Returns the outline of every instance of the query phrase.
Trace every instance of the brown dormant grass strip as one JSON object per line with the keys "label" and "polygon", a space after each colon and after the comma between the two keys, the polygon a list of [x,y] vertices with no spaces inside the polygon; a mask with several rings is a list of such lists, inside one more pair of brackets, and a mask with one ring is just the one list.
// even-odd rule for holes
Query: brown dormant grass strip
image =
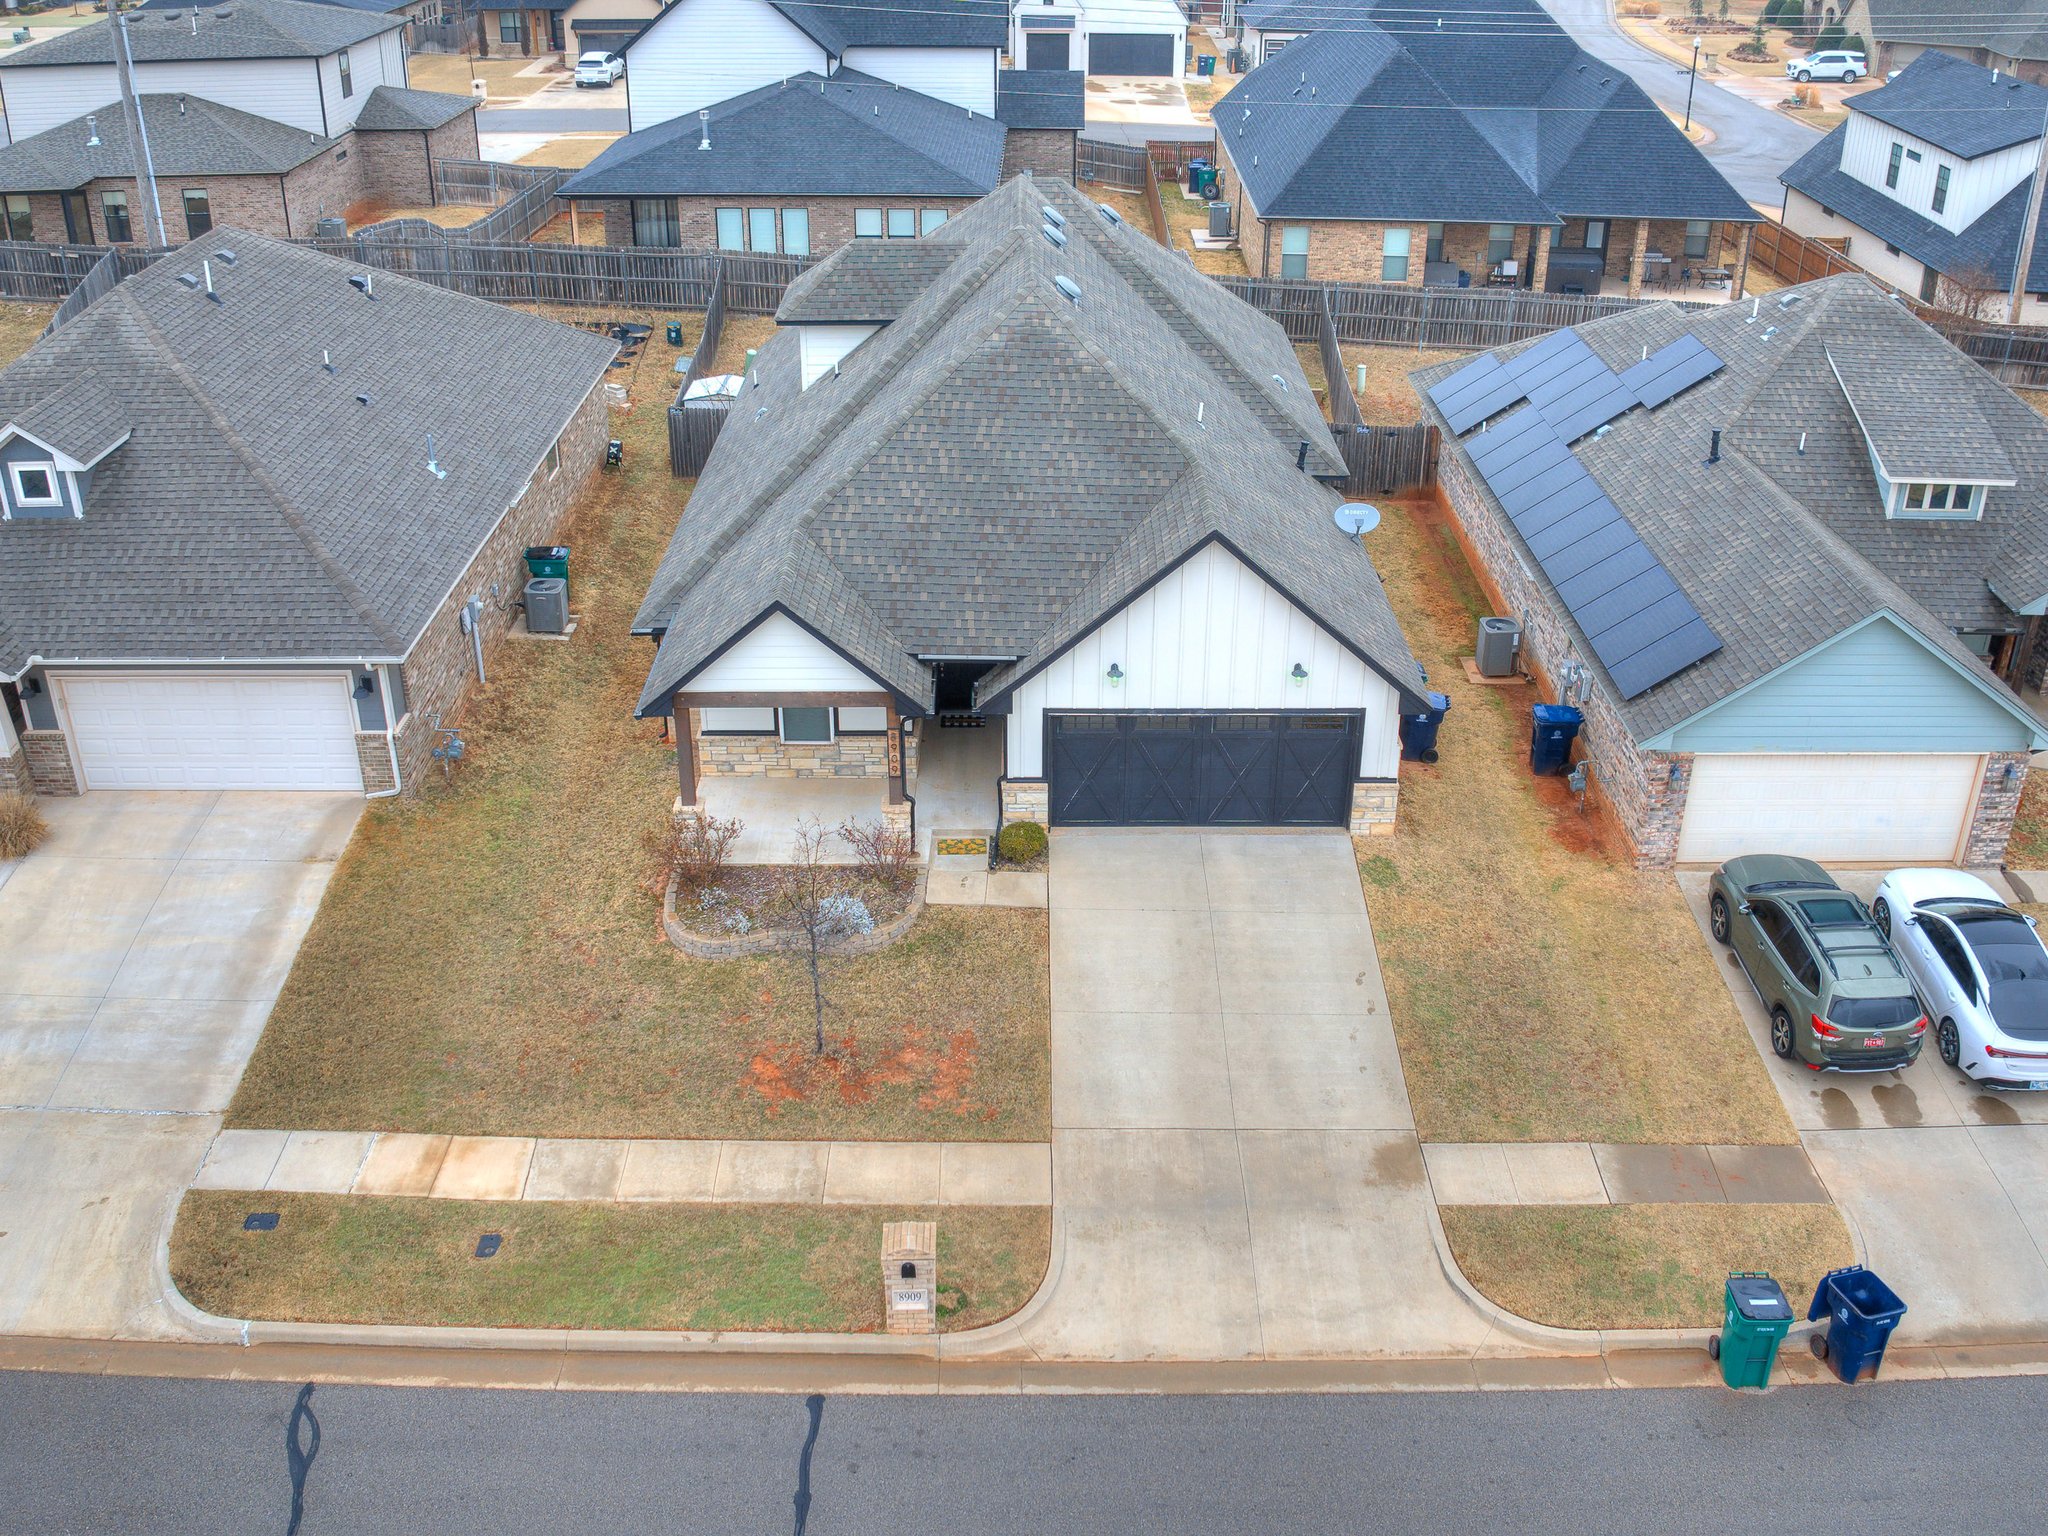
{"label": "brown dormant grass strip", "polygon": [[[914,1208],[425,1201],[404,1198],[193,1191],[186,1196],[172,1239],[172,1276],[188,1300],[223,1317],[314,1322],[534,1328],[881,1332],[880,1241],[884,1221],[922,1219],[938,1223],[941,1329],[951,1331],[985,1325],[1015,1312],[1034,1292],[1047,1269],[1050,1217],[1045,1207]],[[245,1232],[242,1218],[258,1208],[281,1215],[274,1232]],[[489,1260],[473,1257],[478,1237],[486,1231],[501,1234],[502,1248]]]}

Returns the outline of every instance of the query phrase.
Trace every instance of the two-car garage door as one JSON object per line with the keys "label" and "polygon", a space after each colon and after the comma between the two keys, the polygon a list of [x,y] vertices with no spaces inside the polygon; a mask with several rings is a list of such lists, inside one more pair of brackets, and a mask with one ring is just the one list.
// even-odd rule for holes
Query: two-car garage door
{"label": "two-car garage door", "polygon": [[1884,863],[1948,863],[1959,855],[1975,802],[1984,759],[1972,754],[1698,754],[1693,759],[1676,858],[1683,863],[1716,863],[1739,854],[1770,851],[1826,861]]}
{"label": "two-car garage door", "polygon": [[55,683],[86,789],[262,789],[360,791],[364,788],[355,745],[356,722],[348,673],[313,674],[135,673],[58,676]]}
{"label": "two-car garage door", "polygon": [[1360,715],[1350,712],[1097,711],[1046,716],[1050,816],[1055,826],[1170,825],[1342,825],[1347,821],[1360,746]]}
{"label": "two-car garage door", "polygon": [[1100,76],[1174,76],[1179,72],[1174,35],[1163,33],[1090,32],[1087,42],[1088,74]]}

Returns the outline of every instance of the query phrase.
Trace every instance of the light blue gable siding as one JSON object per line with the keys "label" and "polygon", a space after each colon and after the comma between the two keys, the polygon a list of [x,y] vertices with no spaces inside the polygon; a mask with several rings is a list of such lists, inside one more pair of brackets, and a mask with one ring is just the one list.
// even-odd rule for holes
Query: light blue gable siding
{"label": "light blue gable siding", "polygon": [[[1972,752],[2025,750],[2036,736],[2019,716],[1962,673],[1958,666],[1887,615],[1881,615],[1791,663],[1646,745],[1686,752]],[[2001,687],[1987,672],[1983,682],[1990,688]]]}

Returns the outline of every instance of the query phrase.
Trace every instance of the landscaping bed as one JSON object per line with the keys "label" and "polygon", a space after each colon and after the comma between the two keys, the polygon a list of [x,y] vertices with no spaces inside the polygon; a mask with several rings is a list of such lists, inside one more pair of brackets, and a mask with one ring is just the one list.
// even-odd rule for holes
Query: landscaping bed
{"label": "landscaping bed", "polygon": [[[2004,859],[2005,867],[2013,869],[2033,869],[2048,868],[2048,773],[2032,770],[2025,780]],[[2023,397],[2038,410],[2048,415],[2048,396],[2035,393]]]}
{"label": "landscaping bed", "polygon": [[1841,1218],[1833,1206],[1792,1204],[1674,1204],[1670,1205],[1445,1207],[1440,1214],[1459,1268],[1482,1293],[1517,1316],[1564,1328],[1718,1328],[1722,1320],[1724,1279],[1732,1271],[1768,1269],[1801,1312],[1823,1273],[1858,1261]]}
{"label": "landscaping bed", "polygon": [[[787,953],[707,962],[681,956],[667,943],[647,839],[668,820],[676,789],[674,757],[658,722],[632,718],[651,651],[629,623],[690,490],[668,472],[665,408],[675,385],[662,315],[602,314],[656,325],[636,363],[613,374],[634,402],[611,426],[625,444],[623,469],[591,480],[565,533],[579,631],[569,644],[507,639],[489,655],[490,684],[460,721],[468,752],[449,782],[434,774],[416,797],[367,805],[228,1112],[233,1126],[564,1136],[1043,1140],[1049,1135],[1049,934],[1042,910],[949,908],[925,912],[902,942],[874,954],[830,962],[826,974],[828,1054],[814,1053],[811,989],[800,958]],[[735,316],[725,346],[736,347],[754,321]]]}
{"label": "landscaping bed", "polygon": [[[734,866],[715,883],[700,890],[692,897],[678,890],[674,908],[676,920],[689,933],[709,938],[724,938],[768,932],[796,933],[780,910],[783,873],[778,866]],[[912,890],[864,878],[851,869],[834,869],[827,877],[828,897],[854,902],[874,927],[882,925],[901,915],[910,905]]]}
{"label": "landscaping bed", "polygon": [[[443,1201],[395,1197],[192,1191],[185,1195],[169,1248],[172,1278],[188,1301],[216,1315],[240,1319],[460,1327],[881,1332],[880,1233],[884,1221],[935,1220],[939,1239],[939,1327],[948,1332],[991,1324],[1016,1311],[1036,1291],[1048,1264],[1051,1219],[1044,1207],[901,1208],[805,1205]],[[244,1217],[257,1208],[281,1217],[272,1232],[244,1231]],[[488,1260],[474,1257],[479,1236],[499,1234],[502,1246]]]}

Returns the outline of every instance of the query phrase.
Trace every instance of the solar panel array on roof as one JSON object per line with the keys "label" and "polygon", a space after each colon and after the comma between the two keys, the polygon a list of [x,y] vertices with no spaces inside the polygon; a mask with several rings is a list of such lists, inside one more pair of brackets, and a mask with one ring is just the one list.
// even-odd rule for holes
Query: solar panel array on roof
{"label": "solar panel array on roof", "polygon": [[1538,403],[1533,402],[1467,445],[1474,465],[1502,505],[1624,699],[1632,698],[1720,648],[1720,641],[1617,507],[1605,496]]}
{"label": "solar panel array on roof", "polygon": [[1709,376],[1724,366],[1721,359],[1689,332],[1622,373],[1619,380],[1644,407],[1653,408]]}
{"label": "solar panel array on roof", "polygon": [[1430,390],[1431,399],[1443,411],[1454,434],[1461,434],[1522,397],[1523,390],[1518,378],[1488,353]]}

